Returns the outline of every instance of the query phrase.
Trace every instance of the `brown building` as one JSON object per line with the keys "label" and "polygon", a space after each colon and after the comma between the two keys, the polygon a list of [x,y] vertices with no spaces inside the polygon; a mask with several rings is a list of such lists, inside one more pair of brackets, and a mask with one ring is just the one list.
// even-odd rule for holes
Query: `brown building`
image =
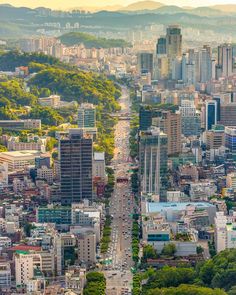
{"label": "brown building", "polygon": [[170,111],[163,111],[162,114],[162,123],[163,125],[161,126],[164,133],[167,134],[168,142],[168,155],[173,155],[181,153],[181,115],[179,114],[174,113]]}
{"label": "brown building", "polygon": [[225,144],[225,139],[224,126],[220,125],[215,125],[212,130],[207,131],[206,136],[206,141],[207,149],[217,149],[219,148]]}

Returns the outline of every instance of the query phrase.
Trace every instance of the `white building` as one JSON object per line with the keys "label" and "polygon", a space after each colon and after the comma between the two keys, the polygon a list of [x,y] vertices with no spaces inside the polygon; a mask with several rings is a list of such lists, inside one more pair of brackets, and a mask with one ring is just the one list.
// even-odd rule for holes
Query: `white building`
{"label": "white building", "polygon": [[27,285],[30,279],[34,278],[34,269],[38,269],[42,271],[42,262],[41,255],[39,254],[16,254],[15,257],[15,269],[16,285]]}
{"label": "white building", "polygon": [[218,212],[216,213],[215,222],[215,245],[217,253],[218,253],[226,249],[236,248],[236,212],[233,212],[233,216],[226,216],[225,217],[224,212]]}

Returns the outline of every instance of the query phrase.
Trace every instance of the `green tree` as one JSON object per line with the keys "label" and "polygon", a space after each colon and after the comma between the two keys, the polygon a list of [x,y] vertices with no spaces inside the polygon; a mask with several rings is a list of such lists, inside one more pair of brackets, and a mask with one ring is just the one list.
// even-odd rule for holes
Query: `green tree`
{"label": "green tree", "polygon": [[174,243],[168,243],[166,244],[165,244],[162,250],[162,254],[166,256],[173,256],[176,252],[176,247]]}

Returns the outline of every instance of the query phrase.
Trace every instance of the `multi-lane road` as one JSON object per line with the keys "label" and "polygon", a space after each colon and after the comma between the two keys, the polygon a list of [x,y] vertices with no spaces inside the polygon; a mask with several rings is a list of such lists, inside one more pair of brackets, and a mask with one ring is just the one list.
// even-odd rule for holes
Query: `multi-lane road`
{"label": "multi-lane road", "polygon": [[[122,295],[131,294],[132,278],[131,267],[133,266],[132,257],[131,241],[132,221],[131,213],[133,212],[133,199],[129,182],[124,182],[120,183],[116,183],[113,194],[110,201],[110,205],[109,214],[113,217],[112,224],[111,243],[106,257],[112,262],[109,266],[105,267],[104,272],[107,282],[106,294],[111,295]],[[111,164],[113,166],[115,173],[115,178],[129,178],[129,174],[128,170],[130,169],[129,154],[129,143],[130,123],[128,119],[126,120],[123,119],[118,121],[115,128],[115,146],[114,157]],[[121,109],[118,115],[129,118],[130,112],[130,100],[128,90],[124,87],[122,90],[122,95],[119,100]]]}

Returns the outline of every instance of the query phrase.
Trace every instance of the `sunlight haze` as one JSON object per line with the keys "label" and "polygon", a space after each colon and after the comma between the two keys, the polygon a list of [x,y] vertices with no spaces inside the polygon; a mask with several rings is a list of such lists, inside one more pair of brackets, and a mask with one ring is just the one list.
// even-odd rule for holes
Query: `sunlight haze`
{"label": "sunlight haze", "polygon": [[[61,0],[49,0],[51,1],[43,0],[38,0],[34,1],[30,0],[9,0],[11,1],[4,0],[0,0],[0,4],[4,4],[6,3],[15,6],[19,7],[24,6],[33,8],[38,7],[48,7],[54,9],[67,9],[75,7],[98,7],[118,5],[127,6],[127,5],[136,2],[140,1],[112,0],[98,0],[100,1],[92,0],[83,1],[71,0],[67,1]],[[236,0],[228,0],[227,2],[220,0],[200,0],[196,1],[188,0],[171,0],[173,1],[166,0],[161,1],[155,1],[160,2],[166,5],[190,6],[196,7],[197,6],[208,6],[220,4],[236,4]]]}

